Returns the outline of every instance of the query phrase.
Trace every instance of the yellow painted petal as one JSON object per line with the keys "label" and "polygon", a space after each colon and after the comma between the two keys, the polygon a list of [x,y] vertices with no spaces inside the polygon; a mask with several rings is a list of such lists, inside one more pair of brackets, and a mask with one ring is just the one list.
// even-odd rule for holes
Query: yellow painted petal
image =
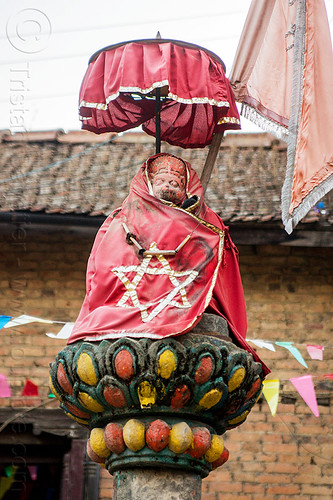
{"label": "yellow painted petal", "polygon": [[144,381],[139,384],[138,391],[138,395],[140,402],[141,408],[148,407],[149,407],[155,404],[156,398],[156,391],[155,387],[151,385],[148,381]]}
{"label": "yellow painted petal", "polygon": [[92,360],[89,354],[85,353],[81,353],[78,360],[77,365],[77,373],[80,379],[87,384],[93,386],[97,384],[98,380]]}
{"label": "yellow painted petal", "polygon": [[223,439],[222,437],[217,435],[213,435],[212,438],[212,443],[210,447],[207,451],[205,455],[205,459],[209,462],[213,462],[219,458],[223,451],[224,447]]}
{"label": "yellow painted petal", "polygon": [[202,397],[198,404],[202,407],[206,409],[209,409],[216,405],[220,400],[222,396],[222,391],[216,388],[211,390]]}
{"label": "yellow painted petal", "polygon": [[49,374],[49,387],[51,391],[54,395],[59,401],[63,401],[61,399],[61,397],[54,387],[53,383],[52,382],[51,376]]}
{"label": "yellow painted petal", "polygon": [[80,392],[79,393],[78,398],[80,402],[83,406],[91,411],[98,412],[96,413],[102,412],[104,411],[104,407],[97,402],[96,400],[86,393]]}
{"label": "yellow painted petal", "polygon": [[165,379],[169,379],[172,374],[175,370],[177,366],[177,359],[175,355],[171,350],[167,349],[162,352],[162,353],[159,358],[158,365],[158,375]]}
{"label": "yellow painted petal", "polygon": [[230,379],[228,383],[228,388],[230,393],[231,392],[238,388],[242,383],[245,377],[246,373],[245,368],[243,367],[239,367],[234,373]]}
{"label": "yellow painted petal", "polygon": [[123,435],[124,441],[127,447],[134,452],[141,450],[145,445],[145,425],[140,421],[135,419],[131,419],[124,425],[123,430]]}
{"label": "yellow painted petal", "polygon": [[193,439],[193,435],[190,427],[184,422],[179,422],[173,426],[170,432],[168,445],[169,449],[175,453],[183,453],[191,446]]}
{"label": "yellow painted petal", "polygon": [[230,425],[234,425],[240,423],[245,420],[245,419],[249,413],[249,410],[239,416],[234,418],[234,419],[228,421],[229,426]]}
{"label": "yellow painted petal", "polygon": [[111,453],[111,452],[107,447],[105,443],[104,436],[104,432],[102,428],[93,428],[90,434],[90,444],[91,448],[99,457],[104,458],[108,457]]}

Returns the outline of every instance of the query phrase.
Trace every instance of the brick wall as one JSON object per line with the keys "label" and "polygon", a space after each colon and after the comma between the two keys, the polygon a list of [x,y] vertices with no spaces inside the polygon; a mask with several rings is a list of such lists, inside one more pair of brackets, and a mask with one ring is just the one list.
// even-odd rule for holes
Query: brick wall
{"label": "brick wall", "polygon": [[[333,480],[332,453],[332,407],[329,402],[333,387],[328,379],[313,378],[319,405],[320,417],[316,419],[287,379],[305,374],[316,375],[333,372],[332,349],[324,350],[324,361],[309,360],[304,344],[300,349],[309,367],[307,371],[281,346],[275,353],[261,348],[260,355],[272,369],[272,377],[281,379],[281,396],[276,417],[272,417],[265,401],[261,401],[250,415],[246,423],[225,435],[225,442],[230,452],[230,461],[203,481],[203,500],[227,500],[237,498],[250,500],[299,498],[313,500],[330,500]],[[247,338],[260,338],[270,340],[290,340],[301,344],[312,343],[332,346],[333,249],[260,246],[241,246],[240,251],[241,269],[247,303],[249,329]],[[15,316],[26,314],[63,321],[74,321],[84,297],[84,274],[92,239],[66,234],[34,235],[13,229],[12,233],[0,237],[0,313]],[[57,332],[61,326],[32,324],[1,330],[1,372],[8,377],[14,397],[0,399],[0,406],[24,406],[35,405],[47,399],[48,365],[63,346],[65,341],[51,339],[44,335],[46,331]],[[28,378],[40,387],[40,398],[20,398],[24,382]],[[100,489],[100,500],[111,499],[112,478],[102,470]],[[50,406],[56,406],[57,402],[51,399]]]}

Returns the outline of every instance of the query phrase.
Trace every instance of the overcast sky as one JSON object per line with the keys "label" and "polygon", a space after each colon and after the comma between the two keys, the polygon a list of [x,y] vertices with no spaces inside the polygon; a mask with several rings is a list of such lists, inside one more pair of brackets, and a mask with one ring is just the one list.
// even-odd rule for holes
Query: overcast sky
{"label": "overcast sky", "polygon": [[[1,9],[0,24],[0,129],[18,130],[18,122],[27,130],[50,130],[59,129],[72,130],[80,128],[77,109],[80,84],[85,73],[89,57],[97,50],[108,45],[128,40],[147,38],[155,38],[157,31],[161,32],[162,37],[182,40],[200,45],[211,50],[221,57],[227,66],[227,76],[230,71],[240,35],[251,0],[235,0],[231,2],[224,0],[170,0],[163,2],[156,0],[127,0],[123,2],[112,0],[56,0],[0,0]],[[333,23],[333,0],[325,0],[331,27]],[[243,131],[258,131],[256,127],[242,119]]]}

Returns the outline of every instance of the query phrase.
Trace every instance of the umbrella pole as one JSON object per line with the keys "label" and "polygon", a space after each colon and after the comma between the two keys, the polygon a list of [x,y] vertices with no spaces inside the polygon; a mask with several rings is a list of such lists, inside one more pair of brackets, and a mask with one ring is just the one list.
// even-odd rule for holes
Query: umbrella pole
{"label": "umbrella pole", "polygon": [[222,139],[224,132],[216,133],[213,137],[209,150],[201,176],[200,180],[203,188],[203,195],[205,195],[206,190],[213,170]]}
{"label": "umbrella pole", "polygon": [[161,107],[160,94],[160,88],[156,88],[155,93],[156,91],[155,98],[155,117],[156,123],[155,127],[156,131],[155,130],[156,146],[156,154],[160,153],[161,145],[161,132],[160,111]]}

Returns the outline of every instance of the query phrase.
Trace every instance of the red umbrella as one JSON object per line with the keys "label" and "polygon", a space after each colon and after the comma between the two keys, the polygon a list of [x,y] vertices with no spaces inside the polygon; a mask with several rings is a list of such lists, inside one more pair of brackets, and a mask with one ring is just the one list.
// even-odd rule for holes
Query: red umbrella
{"label": "red umbrella", "polygon": [[79,105],[82,128],[96,133],[113,132],[120,132],[142,125],[142,129],[149,134],[156,136],[158,153],[160,140],[185,148],[204,147],[211,143],[213,136],[227,129],[240,129],[239,116],[229,82],[225,75],[225,67],[220,58],[211,52],[199,46],[179,41],[163,39],[147,39],[120,43],[105,48],[92,55],[81,87]]}

